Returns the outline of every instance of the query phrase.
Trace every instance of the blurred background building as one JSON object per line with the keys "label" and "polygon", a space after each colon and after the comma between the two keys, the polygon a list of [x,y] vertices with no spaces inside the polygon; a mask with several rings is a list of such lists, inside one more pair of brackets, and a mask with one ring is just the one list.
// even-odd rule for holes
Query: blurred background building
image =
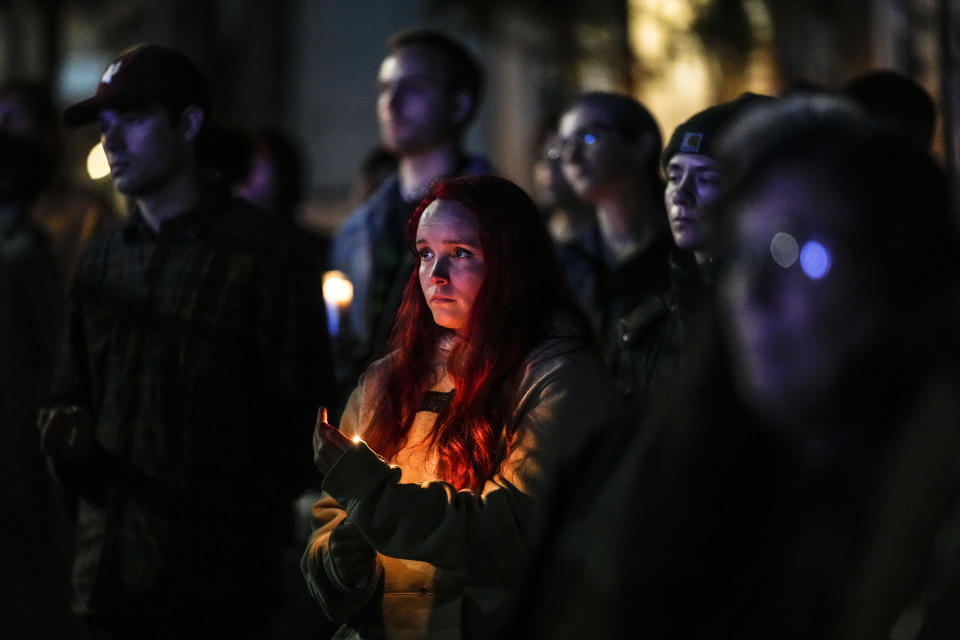
{"label": "blurred background building", "polygon": [[[837,88],[860,73],[877,68],[894,69],[916,78],[935,98],[939,115],[933,150],[956,180],[956,123],[960,110],[958,43],[960,0],[535,0],[367,0],[360,2],[313,0],[0,0],[0,81],[23,79],[50,81],[60,106],[90,94],[106,64],[122,50],[147,40],[176,47],[195,57],[210,75],[216,91],[216,114],[227,123],[250,128],[274,127],[289,133],[303,150],[306,162],[306,196],[299,213],[301,222],[319,232],[334,230],[349,209],[351,188],[365,156],[377,143],[375,78],[389,35],[402,27],[437,26],[463,38],[484,64],[489,75],[479,120],[468,137],[468,148],[488,156],[502,173],[528,188],[538,125],[583,89],[607,89],[631,92],[649,106],[666,133],[693,112],[747,90],[774,94],[805,87]],[[64,164],[87,182],[86,157],[98,138],[94,127],[65,134]],[[107,179],[95,183],[113,198]]]}

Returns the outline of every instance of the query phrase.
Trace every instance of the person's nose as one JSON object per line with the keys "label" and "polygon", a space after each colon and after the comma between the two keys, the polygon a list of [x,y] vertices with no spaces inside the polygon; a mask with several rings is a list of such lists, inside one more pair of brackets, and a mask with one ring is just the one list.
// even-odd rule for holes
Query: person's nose
{"label": "person's nose", "polygon": [[105,151],[115,151],[123,148],[124,142],[123,132],[119,126],[115,124],[109,124],[101,127],[101,144]]}
{"label": "person's nose", "polygon": [[443,257],[440,257],[435,260],[431,270],[430,276],[432,281],[437,284],[444,284],[449,283],[449,262],[447,258]]}
{"label": "person's nose", "polygon": [[385,85],[379,88],[377,102],[377,110],[379,117],[384,118],[393,116],[398,111],[399,107],[396,88]]}
{"label": "person's nose", "polygon": [[568,164],[582,159],[582,146],[577,138],[572,138],[570,139],[564,139],[561,144],[560,147],[561,154],[560,155],[561,161]]}
{"label": "person's nose", "polygon": [[693,182],[691,176],[685,175],[680,177],[678,182],[673,190],[672,199],[673,204],[684,206],[689,206],[695,203],[695,195],[693,191]]}
{"label": "person's nose", "polygon": [[402,110],[403,98],[403,92],[397,87],[387,87],[383,90],[385,94],[384,98],[387,108],[390,113],[397,113]]}

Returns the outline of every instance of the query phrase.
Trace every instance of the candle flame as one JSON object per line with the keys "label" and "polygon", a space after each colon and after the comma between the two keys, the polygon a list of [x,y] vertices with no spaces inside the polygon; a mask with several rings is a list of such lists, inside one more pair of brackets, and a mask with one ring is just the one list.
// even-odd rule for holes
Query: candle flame
{"label": "candle flame", "polygon": [[352,440],[354,444],[359,443],[361,439],[360,439],[359,435],[355,435]]}
{"label": "candle flame", "polygon": [[353,285],[345,276],[342,272],[335,270],[324,272],[322,288],[324,300],[328,303],[343,307],[349,305],[352,300],[353,294]]}

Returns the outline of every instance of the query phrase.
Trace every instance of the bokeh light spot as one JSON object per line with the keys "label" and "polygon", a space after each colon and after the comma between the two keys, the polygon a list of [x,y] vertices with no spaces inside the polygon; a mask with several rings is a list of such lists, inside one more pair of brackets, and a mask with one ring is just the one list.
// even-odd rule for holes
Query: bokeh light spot
{"label": "bokeh light spot", "polygon": [[780,267],[787,268],[793,265],[796,261],[800,254],[799,246],[794,237],[789,234],[782,232],[778,232],[772,237],[770,248],[772,258]]}
{"label": "bokeh light spot", "polygon": [[98,180],[107,176],[110,172],[109,165],[101,144],[97,143],[90,151],[87,157],[86,166],[88,174],[92,180]]}
{"label": "bokeh light spot", "polygon": [[800,264],[805,274],[812,279],[817,280],[825,276],[829,271],[831,266],[832,260],[830,253],[823,245],[815,241],[809,241],[803,245],[800,254]]}
{"label": "bokeh light spot", "polygon": [[588,133],[583,136],[583,140],[586,145],[593,145],[596,141],[596,136],[592,134]]}
{"label": "bokeh light spot", "polygon": [[353,294],[353,285],[341,271],[332,270],[324,273],[322,281],[322,289],[324,300],[330,303],[341,306],[349,305],[352,300]]}
{"label": "bokeh light spot", "polygon": [[333,270],[324,273],[322,281],[322,293],[327,314],[327,323],[328,333],[333,337],[339,336],[342,317],[345,313],[352,300],[353,294],[353,285],[341,271]]}

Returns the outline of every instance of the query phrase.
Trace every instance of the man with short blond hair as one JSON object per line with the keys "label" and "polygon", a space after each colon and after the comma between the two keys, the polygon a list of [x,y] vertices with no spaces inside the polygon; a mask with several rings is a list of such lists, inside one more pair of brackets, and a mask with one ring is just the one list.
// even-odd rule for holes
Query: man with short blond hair
{"label": "man with short blond hair", "polygon": [[353,212],[334,238],[331,251],[333,267],[343,272],[354,285],[354,298],[340,339],[345,346],[338,373],[346,387],[352,387],[369,360],[377,355],[388,336],[413,260],[404,244],[404,225],[434,180],[447,176],[490,172],[489,164],[480,157],[471,157],[463,150],[463,137],[478,108],[482,92],[483,72],[471,53],[463,45],[441,31],[416,29],[397,33],[388,42],[389,53],[382,62],[377,78],[378,96],[376,108],[382,145],[397,158],[397,169],[377,191]]}

